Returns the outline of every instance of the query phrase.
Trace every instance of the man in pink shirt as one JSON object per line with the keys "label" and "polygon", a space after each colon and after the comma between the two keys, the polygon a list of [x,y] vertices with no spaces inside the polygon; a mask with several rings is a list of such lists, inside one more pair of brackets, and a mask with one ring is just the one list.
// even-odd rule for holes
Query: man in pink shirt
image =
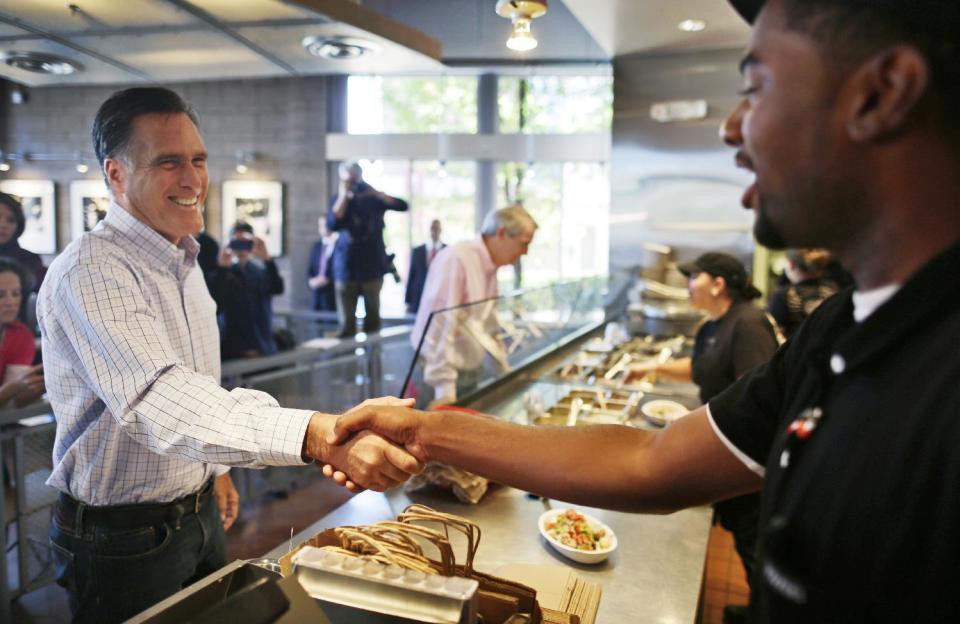
{"label": "man in pink shirt", "polygon": [[526,253],[538,226],[529,213],[519,203],[489,213],[484,220],[479,237],[444,248],[433,259],[427,277],[411,337],[414,348],[423,340],[421,351],[424,383],[434,389],[433,405],[453,403],[457,398],[457,389],[467,380],[459,379],[465,371],[472,371],[480,367],[488,352],[475,335],[494,336],[497,328],[493,304],[474,306],[461,310],[435,315],[427,329],[427,323],[432,312],[464,304],[491,299],[498,297],[496,273],[499,267],[513,264]]}

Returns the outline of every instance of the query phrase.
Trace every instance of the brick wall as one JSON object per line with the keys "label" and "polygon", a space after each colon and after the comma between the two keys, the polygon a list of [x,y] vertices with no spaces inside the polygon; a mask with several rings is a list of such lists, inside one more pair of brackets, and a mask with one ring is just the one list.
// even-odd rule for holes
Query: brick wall
{"label": "brick wall", "polygon": [[[325,170],[327,77],[310,77],[175,84],[168,85],[186,98],[199,113],[201,130],[209,152],[210,191],[207,202],[207,230],[219,241],[221,228],[221,182],[234,179],[277,180],[284,182],[284,256],[277,263],[286,282],[286,293],[275,299],[275,309],[310,307],[311,297],[304,280],[311,243],[316,239],[316,220],[326,208],[329,196]],[[16,162],[4,178],[53,180],[56,184],[58,250],[70,241],[69,182],[99,177],[90,137],[91,120],[100,104],[120,86],[32,88],[27,103],[13,106],[5,96],[0,113],[0,146],[8,152],[57,154],[84,153],[91,171],[86,174],[77,173],[74,162]],[[237,150],[257,152],[258,159],[243,176],[235,171]]]}

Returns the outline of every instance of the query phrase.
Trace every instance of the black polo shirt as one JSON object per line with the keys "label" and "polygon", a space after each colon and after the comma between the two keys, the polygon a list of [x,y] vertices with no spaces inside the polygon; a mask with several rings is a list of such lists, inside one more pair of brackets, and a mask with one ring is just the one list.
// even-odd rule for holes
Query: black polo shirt
{"label": "black polo shirt", "polygon": [[735,301],[720,319],[707,321],[698,329],[692,354],[692,378],[699,388],[701,402],[705,403],[718,394],[751,369],[769,360],[778,348],[774,330],[765,313],[747,301]]}
{"label": "black polo shirt", "polygon": [[[733,445],[766,468],[761,515],[760,556],[752,607],[757,622],[932,622],[960,620],[960,287],[960,245],[954,245],[917,272],[896,294],[859,325],[853,321],[851,290],[825,301],[769,363],[755,370],[710,402],[710,411],[720,431]],[[807,438],[788,433],[789,425],[816,407],[822,415]]]}

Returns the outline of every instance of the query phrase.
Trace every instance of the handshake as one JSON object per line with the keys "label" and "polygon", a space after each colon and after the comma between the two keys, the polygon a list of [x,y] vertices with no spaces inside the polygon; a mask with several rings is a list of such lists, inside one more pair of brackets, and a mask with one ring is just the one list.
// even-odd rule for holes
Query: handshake
{"label": "handshake", "polygon": [[422,445],[417,444],[415,438],[419,423],[432,415],[412,409],[414,400],[384,397],[367,400],[340,416],[318,413],[314,414],[307,428],[302,453],[306,461],[314,460],[323,465],[323,473],[353,492],[364,488],[383,491],[404,482],[412,475],[419,474],[428,458]]}

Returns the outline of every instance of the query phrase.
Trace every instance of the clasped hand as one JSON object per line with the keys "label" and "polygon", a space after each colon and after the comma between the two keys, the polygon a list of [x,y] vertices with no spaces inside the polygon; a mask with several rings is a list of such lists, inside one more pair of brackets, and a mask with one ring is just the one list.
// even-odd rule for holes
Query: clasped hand
{"label": "clasped hand", "polygon": [[[378,491],[383,491],[406,481],[409,477],[422,471],[423,465],[416,457],[402,447],[370,431],[358,431],[352,435],[339,437],[336,444],[330,444],[329,440],[334,438],[334,425],[338,417],[316,413],[308,429],[305,454],[323,463],[323,473],[354,492],[366,488]],[[374,413],[412,406],[413,400],[384,397],[365,401],[346,413],[373,411]]]}

